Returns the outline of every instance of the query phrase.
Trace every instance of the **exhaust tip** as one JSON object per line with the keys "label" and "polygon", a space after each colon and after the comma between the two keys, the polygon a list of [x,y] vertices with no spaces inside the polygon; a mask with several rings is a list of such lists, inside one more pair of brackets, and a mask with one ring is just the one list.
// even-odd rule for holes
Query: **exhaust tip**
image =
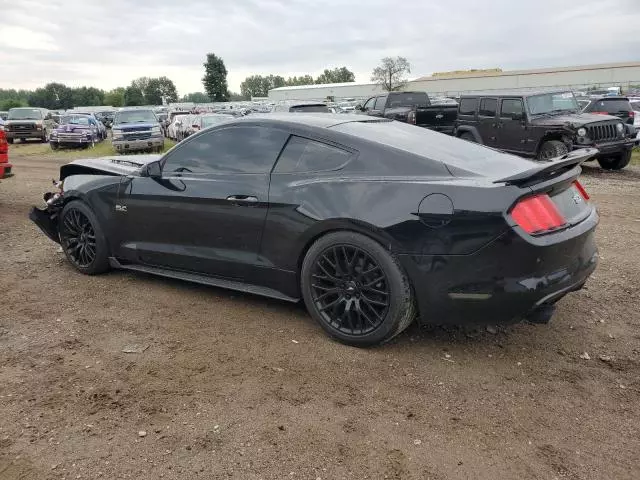
{"label": "exhaust tip", "polygon": [[556,309],[555,305],[548,305],[542,305],[535,309],[527,315],[526,320],[532,323],[537,324],[548,324]]}

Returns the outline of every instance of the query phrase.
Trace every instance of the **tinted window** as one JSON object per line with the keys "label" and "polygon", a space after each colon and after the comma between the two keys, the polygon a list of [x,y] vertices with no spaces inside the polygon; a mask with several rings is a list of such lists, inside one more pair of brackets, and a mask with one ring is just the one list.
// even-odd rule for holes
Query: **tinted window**
{"label": "tinted window", "polygon": [[630,102],[627,100],[615,99],[616,100],[600,100],[593,102],[587,110],[591,112],[605,112],[613,114],[623,112],[628,112],[631,110],[630,106]]}
{"label": "tinted window", "polygon": [[515,115],[523,115],[523,104],[522,100],[518,99],[503,99],[501,105],[501,117],[507,118],[511,118]]}
{"label": "tinted window", "polygon": [[287,137],[285,132],[264,127],[252,126],[239,126],[211,131],[190,138],[169,154],[164,166],[164,172],[185,171],[195,173],[265,173],[270,171]]}
{"label": "tinted window", "polygon": [[312,112],[321,113],[329,113],[329,108],[325,105],[297,105],[291,107],[289,111],[292,112],[299,112],[314,113]]}
{"label": "tinted window", "polygon": [[41,120],[43,117],[42,111],[38,109],[24,108],[18,108],[9,110],[8,117],[9,120]]}
{"label": "tinted window", "polygon": [[633,101],[635,102],[630,102],[632,109],[636,111],[640,111],[640,101]]}
{"label": "tinted window", "polygon": [[389,95],[389,108],[406,107],[411,107],[416,106],[422,108],[427,106],[427,94],[424,92],[409,92],[407,93],[393,93]]}
{"label": "tinted window", "polygon": [[375,100],[375,98],[371,98],[364,104],[363,109],[365,111],[373,109]]}
{"label": "tinted window", "polygon": [[279,173],[304,172],[314,172],[332,170],[342,167],[349,159],[350,153],[336,147],[319,142],[295,136],[292,136],[289,140],[278,161],[275,171]]}
{"label": "tinted window", "polygon": [[497,100],[493,98],[483,98],[480,102],[479,115],[482,116],[494,117],[496,114],[497,104]]}
{"label": "tinted window", "polygon": [[113,123],[117,124],[142,123],[157,123],[157,118],[154,113],[150,110],[131,110],[129,111],[122,111],[118,112]]}
{"label": "tinted window", "polygon": [[375,103],[374,110],[378,110],[380,111],[384,110],[387,99],[387,97],[377,97],[375,101]]}
{"label": "tinted window", "polygon": [[474,115],[477,107],[478,99],[476,98],[464,98],[460,100],[459,111],[459,115]]}

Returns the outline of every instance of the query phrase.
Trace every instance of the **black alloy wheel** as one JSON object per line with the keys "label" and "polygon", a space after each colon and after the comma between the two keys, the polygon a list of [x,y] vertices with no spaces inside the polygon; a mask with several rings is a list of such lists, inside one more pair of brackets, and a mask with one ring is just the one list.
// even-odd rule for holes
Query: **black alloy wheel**
{"label": "black alloy wheel", "polygon": [[311,245],[302,262],[301,274],[301,291],[306,307],[310,314],[329,335],[346,344],[359,347],[368,347],[389,341],[408,327],[417,316],[412,286],[397,257],[379,243],[368,236],[351,231],[334,231],[321,236]]}
{"label": "black alloy wheel", "polygon": [[109,269],[108,248],[106,239],[95,215],[90,207],[80,200],[72,200],[64,207],[60,215],[58,224],[60,243],[67,259],[80,272],[91,275],[101,273]]}
{"label": "black alloy wheel", "polygon": [[380,266],[367,252],[357,246],[344,244],[333,246],[327,249],[316,259],[312,274],[313,282],[311,286],[313,300],[324,321],[339,331],[352,335],[363,335],[371,332],[380,326],[387,314],[390,304],[390,294],[387,278]]}
{"label": "black alloy wheel", "polygon": [[68,257],[78,268],[87,268],[96,260],[97,246],[95,231],[90,221],[84,213],[77,209],[69,209],[63,219],[60,231],[60,235],[63,243],[63,248],[66,252]]}

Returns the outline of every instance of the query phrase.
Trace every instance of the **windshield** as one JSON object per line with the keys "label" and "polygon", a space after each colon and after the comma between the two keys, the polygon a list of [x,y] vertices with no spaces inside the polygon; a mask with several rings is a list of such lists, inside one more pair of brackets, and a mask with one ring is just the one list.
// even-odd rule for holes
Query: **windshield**
{"label": "windshield", "polygon": [[150,110],[133,110],[131,111],[126,111],[118,112],[114,121],[114,124],[141,123],[159,123],[154,113]]}
{"label": "windshield", "polygon": [[202,119],[202,127],[204,128],[233,120],[231,119],[233,118],[225,115],[216,115],[214,116],[203,116]]}
{"label": "windshield", "polygon": [[427,107],[427,94],[422,92],[416,93],[394,93],[389,95],[388,100],[388,108],[407,107]]}
{"label": "windshield", "polygon": [[89,121],[88,117],[75,115],[76,116],[65,116],[61,117],[60,122],[61,124],[82,125],[89,125]]}
{"label": "windshield", "polygon": [[577,112],[579,108],[578,104],[572,92],[563,92],[559,93],[552,93],[536,95],[527,97],[527,102],[529,113],[533,115],[564,112]]}
{"label": "windshield", "polygon": [[42,113],[39,109],[21,108],[16,109],[10,109],[8,116],[8,120],[40,120],[43,118]]}

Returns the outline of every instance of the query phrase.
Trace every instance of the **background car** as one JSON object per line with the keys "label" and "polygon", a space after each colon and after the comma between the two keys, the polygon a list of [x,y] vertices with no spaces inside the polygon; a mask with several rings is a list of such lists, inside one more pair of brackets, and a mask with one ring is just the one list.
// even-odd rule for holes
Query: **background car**
{"label": "background car", "polygon": [[107,128],[103,122],[98,119],[94,113],[90,112],[86,112],[73,110],[74,111],[68,112],[70,113],[88,116],[90,120],[89,120],[92,125],[96,126],[101,141],[102,140],[106,139],[108,135]]}
{"label": "background car", "polygon": [[615,116],[619,118],[625,123],[630,125],[634,125],[635,113],[628,98],[621,96],[606,96],[591,100],[582,110],[585,113],[591,113]]}
{"label": "background car", "polygon": [[8,144],[4,130],[4,121],[0,116],[0,179],[8,177],[12,175],[12,164],[9,163],[8,154]]}
{"label": "background car", "polygon": [[86,148],[94,145],[104,139],[99,128],[100,122],[91,115],[75,113],[62,115],[60,119],[60,125],[51,131],[49,138],[50,147],[54,150],[67,147],[82,147]]}
{"label": "background car", "polygon": [[209,113],[207,114],[197,115],[192,119],[191,123],[194,133],[203,129],[224,123],[233,120],[233,116],[221,114],[213,113]]}
{"label": "background car", "polygon": [[281,101],[275,104],[272,110],[273,113],[281,112],[308,113],[330,113],[329,109],[325,103],[312,101],[304,101],[284,100],[286,101]]}
{"label": "background car", "polygon": [[188,137],[193,133],[192,122],[196,115],[191,114],[187,114],[182,120],[180,124],[176,130],[176,140],[180,142],[181,141]]}
{"label": "background car", "polygon": [[115,117],[112,127],[112,144],[117,153],[123,153],[145,151],[154,151],[161,152],[164,148],[164,137],[159,123],[152,109],[136,108],[125,108],[118,111]]}
{"label": "background car", "polygon": [[178,131],[181,126],[183,121],[188,114],[187,112],[172,112],[169,117],[170,118],[170,122],[166,129],[166,136],[173,140],[177,140]]}
{"label": "background car", "polygon": [[5,123],[5,132],[7,140],[10,144],[14,143],[15,139],[19,139],[23,142],[29,139],[37,139],[43,142],[48,142],[49,134],[57,125],[53,120],[51,112],[46,109],[30,107],[21,107],[19,108],[13,108],[9,110],[8,117]]}

